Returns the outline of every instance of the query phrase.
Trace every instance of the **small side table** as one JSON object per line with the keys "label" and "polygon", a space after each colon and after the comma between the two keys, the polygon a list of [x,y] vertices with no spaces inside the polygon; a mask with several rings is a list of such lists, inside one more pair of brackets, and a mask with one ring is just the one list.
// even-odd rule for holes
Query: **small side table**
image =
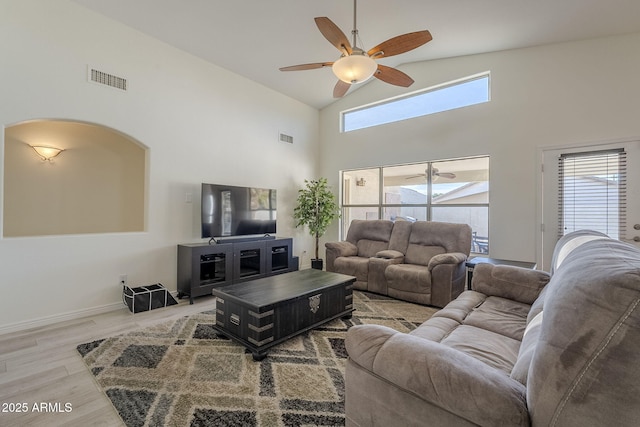
{"label": "small side table", "polygon": [[466,261],[467,275],[467,289],[471,290],[471,284],[473,275],[473,271],[476,265],[482,263],[487,263],[495,265],[506,265],[525,268],[531,269],[535,269],[537,265],[535,262],[517,261],[500,259],[484,257],[475,257]]}

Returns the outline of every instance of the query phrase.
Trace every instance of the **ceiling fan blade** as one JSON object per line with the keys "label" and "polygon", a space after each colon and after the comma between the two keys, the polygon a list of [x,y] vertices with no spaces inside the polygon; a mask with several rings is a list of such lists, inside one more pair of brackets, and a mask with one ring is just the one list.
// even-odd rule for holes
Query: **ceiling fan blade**
{"label": "ceiling fan blade", "polygon": [[334,88],[333,95],[334,98],[340,98],[344,96],[348,90],[350,88],[351,84],[338,80],[338,81]]}
{"label": "ceiling fan blade", "polygon": [[325,38],[339,50],[344,53],[345,49],[349,55],[352,53],[352,48],[350,43],[346,36],[339,27],[326,17],[315,17],[315,21],[318,28]]}
{"label": "ceiling fan blade", "polygon": [[333,62],[324,62],[322,63],[315,63],[303,64],[291,66],[283,67],[278,70],[282,71],[295,71],[315,69],[332,66]]}
{"label": "ceiling fan blade", "polygon": [[373,76],[385,82],[393,85],[405,87],[409,87],[414,81],[413,79],[404,73],[394,68],[378,64],[377,70]]}
{"label": "ceiling fan blade", "polygon": [[438,173],[434,175],[436,175],[443,178],[450,179],[455,179],[456,177],[457,176],[453,173],[448,173],[444,172],[442,173]]}
{"label": "ceiling fan blade", "polygon": [[432,175],[435,179],[440,177],[448,179],[453,179],[457,178],[455,173],[443,172],[439,172],[439,169],[435,167],[432,167]]}
{"label": "ceiling fan blade", "polygon": [[432,40],[432,36],[428,30],[425,30],[397,36],[383,42],[369,50],[367,54],[375,58],[387,57],[404,53],[414,49]]}

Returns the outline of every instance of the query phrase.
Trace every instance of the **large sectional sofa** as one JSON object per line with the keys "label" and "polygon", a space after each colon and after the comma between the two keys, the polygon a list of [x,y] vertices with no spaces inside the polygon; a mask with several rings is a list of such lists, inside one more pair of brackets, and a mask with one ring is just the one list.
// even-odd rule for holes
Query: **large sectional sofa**
{"label": "large sectional sofa", "polygon": [[357,289],[377,293],[412,302],[442,307],[455,298],[465,289],[465,262],[470,253],[472,232],[468,225],[429,221],[353,220],[350,224],[346,240],[339,242],[329,242],[325,244],[327,261],[326,270],[357,277],[353,287]]}
{"label": "large sectional sofa", "polygon": [[348,330],[346,346],[349,357],[346,368],[346,406],[347,426],[577,426],[638,426],[640,418],[640,250],[596,232],[580,231],[563,236],[556,245],[550,272],[487,264],[476,265],[471,288],[410,333],[401,333],[381,325],[357,325]]}

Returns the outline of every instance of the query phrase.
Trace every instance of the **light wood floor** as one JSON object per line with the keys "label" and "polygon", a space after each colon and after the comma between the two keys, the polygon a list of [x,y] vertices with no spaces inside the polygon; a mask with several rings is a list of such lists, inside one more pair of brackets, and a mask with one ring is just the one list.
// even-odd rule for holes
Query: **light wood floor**
{"label": "light wood floor", "polygon": [[[0,426],[6,427],[43,426],[121,426],[122,422],[108,399],[101,391],[76,349],[79,344],[115,335],[163,321],[215,308],[215,297],[203,297],[195,299],[193,306],[188,303],[188,299],[180,300],[178,305],[132,315],[125,306],[120,310],[75,320],[62,322],[45,327],[0,335],[0,414]],[[41,403],[50,404],[55,411],[56,403],[62,410],[57,412],[34,412],[34,404],[39,408]],[[16,413],[16,404],[20,406],[26,403],[27,412]],[[71,404],[71,412],[64,412],[66,402]]]}

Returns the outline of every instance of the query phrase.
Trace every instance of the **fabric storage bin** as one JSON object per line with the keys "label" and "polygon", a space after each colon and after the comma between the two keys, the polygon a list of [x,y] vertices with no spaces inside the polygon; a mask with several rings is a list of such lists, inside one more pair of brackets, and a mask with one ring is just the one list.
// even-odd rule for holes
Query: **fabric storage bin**
{"label": "fabric storage bin", "polygon": [[161,283],[151,285],[131,288],[127,286],[123,286],[123,301],[132,313],[136,313],[178,304],[177,302]]}

